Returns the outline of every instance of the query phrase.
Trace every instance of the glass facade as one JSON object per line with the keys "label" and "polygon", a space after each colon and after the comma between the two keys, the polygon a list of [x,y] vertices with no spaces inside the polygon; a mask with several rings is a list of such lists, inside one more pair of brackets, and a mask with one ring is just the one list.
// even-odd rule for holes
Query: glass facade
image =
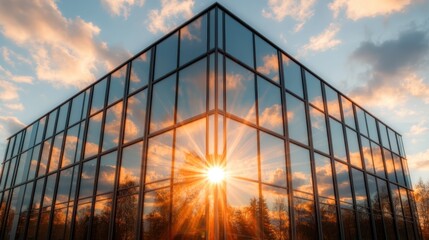
{"label": "glass facade", "polygon": [[[0,239],[338,239],[420,239],[413,193],[401,136],[339,92],[219,5],[215,4],[81,92],[8,139],[7,151],[0,168]],[[216,168],[221,181],[215,182],[210,174]]]}

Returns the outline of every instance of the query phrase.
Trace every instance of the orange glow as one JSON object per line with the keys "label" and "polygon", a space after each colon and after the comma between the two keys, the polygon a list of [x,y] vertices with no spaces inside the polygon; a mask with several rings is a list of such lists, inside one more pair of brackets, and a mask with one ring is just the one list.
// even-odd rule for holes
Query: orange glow
{"label": "orange glow", "polygon": [[224,180],[225,178],[225,173],[224,169],[220,167],[215,166],[207,169],[207,173],[206,174],[209,181],[209,182],[214,183],[218,183]]}

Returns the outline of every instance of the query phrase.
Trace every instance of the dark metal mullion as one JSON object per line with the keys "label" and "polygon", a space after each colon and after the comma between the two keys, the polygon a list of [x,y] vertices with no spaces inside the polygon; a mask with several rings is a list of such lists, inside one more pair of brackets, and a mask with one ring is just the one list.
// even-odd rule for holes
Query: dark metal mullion
{"label": "dark metal mullion", "polygon": [[[220,218],[223,223],[219,224],[221,229],[221,233],[219,233],[220,238],[227,239],[227,229],[228,231],[227,222],[228,214],[225,210],[227,203],[227,198],[226,194],[228,185],[224,182],[221,194],[219,198],[223,198],[220,205],[225,206],[220,209],[222,212],[222,217]],[[222,115],[222,119],[223,123],[222,130],[222,158],[221,156],[223,166],[227,167],[227,161],[226,157],[227,153],[227,137],[226,133],[227,125],[227,119],[225,115]],[[222,80],[222,97],[223,111],[227,112],[226,103],[226,59],[225,55],[222,55]],[[222,21],[221,32],[222,30],[222,45],[223,43],[222,49],[226,49],[225,13],[224,10],[221,15]],[[219,52],[219,45],[218,48]],[[219,108],[218,111],[219,113]]]}
{"label": "dark metal mullion", "polygon": [[[210,125],[208,112],[210,107],[210,99],[215,100],[214,96],[211,96],[210,85],[211,81],[211,76],[210,71],[215,69],[211,69],[211,61],[214,61],[215,57],[211,55],[207,54],[206,65],[206,109],[205,114],[206,112],[205,139],[205,149],[206,147],[205,156],[205,166],[207,166],[209,162],[210,156],[209,154],[210,150],[209,151],[211,141],[213,141],[209,135],[209,129]],[[210,210],[209,205],[209,193],[207,188],[205,188],[205,201],[204,199],[205,207],[205,219],[206,219],[204,235],[206,240],[209,237],[208,232],[209,214]],[[206,23],[207,29],[207,44],[206,53],[210,48],[210,38],[211,28],[210,30],[211,25],[210,24],[211,16],[215,11],[208,11],[206,17],[207,15],[207,25]],[[213,88],[215,83],[216,79],[213,77]]]}

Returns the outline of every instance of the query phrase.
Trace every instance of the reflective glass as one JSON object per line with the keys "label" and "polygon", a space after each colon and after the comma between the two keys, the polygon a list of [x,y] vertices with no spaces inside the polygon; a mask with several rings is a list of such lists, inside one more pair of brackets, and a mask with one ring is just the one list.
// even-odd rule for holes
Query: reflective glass
{"label": "reflective glass", "polygon": [[405,180],[406,186],[409,188],[411,188],[412,184],[410,176],[409,168],[408,167],[407,160],[403,158],[401,158],[401,161],[402,163]]}
{"label": "reflective glass", "polygon": [[209,57],[209,64],[208,75],[209,73],[208,82],[208,103],[208,110],[210,110],[214,109],[215,105],[215,99],[216,93],[215,88],[217,84],[216,81],[216,73],[219,74],[215,67],[216,57],[215,59],[215,54],[211,54]]}
{"label": "reflective glass", "polygon": [[360,226],[360,230],[361,238],[364,239],[372,239],[372,224],[370,216],[370,214],[366,212],[358,212],[358,221]]}
{"label": "reflective glass", "polygon": [[319,205],[321,218],[321,226],[323,235],[323,239],[339,239],[339,227],[337,221],[337,210],[335,205],[332,205],[320,203]]}
{"label": "reflective glass", "polygon": [[343,111],[344,123],[353,129],[356,129],[354,114],[353,107],[353,103],[343,96],[341,96],[342,110]]}
{"label": "reflective glass", "polygon": [[218,46],[220,49],[224,49],[223,34],[224,25],[223,22],[224,16],[223,11],[218,8],[217,11],[217,34],[218,40],[217,38]]}
{"label": "reflective glass", "polygon": [[394,162],[396,175],[398,180],[398,183],[404,186],[405,184],[403,171],[400,158],[395,154],[393,154],[393,158]]}
{"label": "reflective glass", "polygon": [[32,180],[35,176],[38,163],[38,161],[40,153],[41,144],[35,147],[34,147],[31,159],[30,167],[27,180]]}
{"label": "reflective glass", "polygon": [[32,209],[39,209],[41,206],[42,193],[44,185],[45,178],[41,178],[37,180],[35,189],[32,204]]}
{"label": "reflective glass", "polygon": [[56,198],[56,204],[67,202],[69,198],[70,190],[73,178],[73,167],[71,167],[60,172],[60,176],[59,180],[57,193]]}
{"label": "reflective glass", "polygon": [[360,151],[358,141],[358,136],[356,132],[347,127],[346,126],[347,140],[348,149],[349,159],[351,164],[360,168],[362,168],[362,164]]}
{"label": "reflective glass", "polygon": [[364,178],[364,174],[363,172],[356,169],[352,168],[353,186],[355,196],[356,204],[359,206],[365,207],[369,207],[367,201],[367,196],[365,183]]}
{"label": "reflective glass", "polygon": [[180,66],[188,62],[201,55],[207,51],[207,13],[180,29]]}
{"label": "reflective glass", "polygon": [[383,149],[385,163],[386,167],[386,171],[388,176],[388,179],[393,182],[397,182],[396,178],[395,169],[391,152],[385,149]]}
{"label": "reflective glass", "polygon": [[290,225],[289,207],[287,190],[282,188],[277,188],[269,186],[263,184],[262,187],[262,212],[261,212],[263,224],[263,231],[265,239],[290,239],[290,233],[289,235]]}
{"label": "reflective glass", "polygon": [[322,95],[322,91],[321,86],[322,88],[321,82],[320,80],[310,73],[306,71],[305,72],[305,76],[307,88],[307,96],[309,103],[323,111],[324,111],[324,104]]}
{"label": "reflective glass", "polygon": [[216,32],[217,32],[215,23],[216,21],[215,16],[216,18],[216,9],[214,9],[210,11],[209,16],[209,49],[211,49],[215,47],[216,41],[215,43]]}
{"label": "reflective glass", "polygon": [[365,112],[360,108],[356,106],[356,113],[358,122],[359,130],[360,133],[366,136],[368,136],[367,126],[365,118]]}
{"label": "reflective glass", "polygon": [[301,71],[301,67],[295,62],[291,59],[286,56],[287,55],[282,54],[282,59],[283,75],[284,79],[283,84],[285,88],[298,95],[298,96],[302,98],[304,97],[303,90],[303,85]]}
{"label": "reflective glass", "polygon": [[385,232],[384,233],[384,228],[381,215],[378,215],[378,214],[374,216],[374,220],[376,229],[376,233],[377,239],[386,239]]}
{"label": "reflective glass", "polygon": [[[116,207],[115,224],[115,230],[114,239],[133,239],[135,235],[137,225],[138,201],[138,197],[137,193],[132,195],[118,196]],[[108,238],[103,238],[106,239]]]}
{"label": "reflective glass", "polygon": [[307,123],[305,112],[304,102],[287,93],[286,96],[287,109],[287,113],[288,129],[289,137],[304,144],[308,145]]}
{"label": "reflective glass", "polygon": [[16,135],[15,144],[13,151],[12,157],[17,155],[20,150],[21,146],[21,138],[23,134],[23,131],[20,132]]}
{"label": "reflective glass", "polygon": [[45,174],[47,170],[48,166],[49,155],[51,147],[51,139],[47,140],[43,143],[43,148],[42,153],[40,159],[38,171],[38,176],[41,176]]}
{"label": "reflective glass", "polygon": [[119,69],[112,73],[110,77],[110,81],[108,99],[108,105],[109,105],[118,100],[123,98],[124,94],[125,81],[127,69],[127,65],[124,65]]}
{"label": "reflective glass", "polygon": [[369,193],[369,201],[373,210],[379,212],[381,211],[379,202],[378,197],[378,192],[375,177],[372,176],[367,174],[368,187]]}
{"label": "reflective glass", "polygon": [[[147,160],[145,183],[148,183],[163,180],[169,180],[171,175],[172,157],[173,150],[172,146],[173,136],[173,131],[168,132],[149,139],[148,147]],[[161,183],[162,184],[169,184],[169,182]]]}
{"label": "reflective glass", "polygon": [[54,139],[54,143],[52,149],[49,165],[48,172],[51,172],[57,170],[59,166],[61,154],[64,133],[59,133],[61,134],[56,135]]}
{"label": "reflective glass", "polygon": [[207,59],[205,58],[179,72],[178,96],[177,118],[178,122],[197,115],[206,110],[207,74],[206,70],[207,66]]}
{"label": "reflective glass", "polygon": [[335,194],[333,184],[333,179],[331,161],[330,159],[322,155],[315,153],[314,157],[315,159],[316,174],[317,186],[319,197],[326,197],[334,200],[334,201],[330,201],[328,202],[335,205]]}
{"label": "reflective glass", "polygon": [[85,152],[84,157],[86,158],[90,156],[94,155],[98,153],[100,137],[101,127],[102,122],[103,114],[101,111],[100,113],[90,118],[87,132],[85,148]]}
{"label": "reflective glass", "polygon": [[57,173],[54,174],[52,174],[47,177],[46,185],[44,193],[43,202],[43,207],[47,207],[51,205],[52,203],[56,182]]}
{"label": "reflective glass", "polygon": [[218,67],[217,71],[218,71],[216,83],[218,88],[218,96],[217,94],[218,99],[217,104],[218,102],[218,107],[220,110],[224,110],[224,98],[225,94],[224,87],[225,84],[224,83],[225,78],[224,75],[224,62],[225,58],[222,54],[218,54],[218,63],[217,67]]}
{"label": "reflective glass", "polygon": [[134,95],[128,98],[127,106],[127,110],[125,124],[124,142],[128,142],[135,139],[143,137],[144,130],[145,126],[146,111],[147,99],[147,88],[146,90],[141,91]]}
{"label": "reflective glass", "polygon": [[101,200],[100,201],[98,197],[95,203],[91,230],[92,228],[91,235],[92,235],[91,239],[100,240],[108,239],[109,232],[110,214],[111,216],[112,206],[112,199],[107,199]]}
{"label": "reflective glass", "polygon": [[104,135],[103,140],[102,151],[104,151],[108,149],[110,149],[117,146],[119,142],[119,135],[121,127],[122,112],[123,106],[122,102],[120,102],[107,109],[106,113],[106,117],[104,125]]}
{"label": "reflective glass", "polygon": [[148,52],[143,53],[132,61],[131,65],[131,69],[129,85],[129,93],[131,93],[138,89],[139,89],[147,85],[149,81],[150,64],[151,58],[151,50],[146,51]]}
{"label": "reflective glass", "polygon": [[11,159],[10,164],[8,175],[6,182],[5,188],[11,187],[12,179],[13,181],[13,176],[15,171],[16,161],[16,157]]}
{"label": "reflective glass", "polygon": [[268,43],[259,37],[260,36],[255,35],[255,44],[256,66],[256,70],[269,78],[279,84],[279,65],[278,61],[277,50],[272,46]]}
{"label": "reflective glass", "polygon": [[361,139],[362,149],[365,166],[367,171],[371,173],[375,173],[374,165],[372,160],[371,147],[368,139],[364,137],[361,137]]}
{"label": "reflective glass", "polygon": [[390,188],[391,196],[393,207],[394,212],[396,216],[404,217],[403,216],[402,207],[399,190],[398,186],[394,184],[390,183]]}
{"label": "reflective glass", "polygon": [[115,151],[108,154],[104,155],[100,157],[99,169],[97,187],[97,191],[96,193],[97,195],[105,193],[113,192],[114,185],[116,173],[117,151]]}
{"label": "reflective glass", "polygon": [[399,155],[403,157],[405,157],[405,151],[403,143],[402,136],[398,134],[397,133],[397,138],[399,146],[399,153],[400,153]]}
{"label": "reflective glass", "polygon": [[87,239],[88,235],[89,235],[90,227],[91,207],[91,202],[87,203],[80,203],[77,207],[75,218],[74,233],[74,235],[73,235],[75,239]]}
{"label": "reflective glass", "polygon": [[227,171],[230,176],[237,177],[242,177],[251,179],[258,180],[258,164],[257,141],[257,131],[254,129],[245,125],[232,120],[227,119],[227,157],[226,155],[227,162]]}
{"label": "reflective glass", "polygon": [[284,140],[278,138],[268,134],[260,132],[260,151],[261,173],[261,181],[265,183],[278,186],[287,187],[287,182],[285,158],[285,151]]}
{"label": "reflective glass", "polygon": [[38,124],[36,137],[35,142],[35,144],[41,143],[42,139],[44,133],[46,120],[46,117],[42,117],[44,118],[40,119]]}
{"label": "reflective glass", "polygon": [[71,104],[71,108],[70,113],[68,126],[70,126],[79,121],[82,119],[83,110],[83,106],[85,99],[86,98],[90,97],[86,95],[86,92],[84,92],[80,94],[72,99]]}
{"label": "reflective glass", "polygon": [[369,134],[370,139],[378,143],[379,142],[378,133],[376,125],[376,121],[375,118],[370,115],[366,113],[365,113],[367,121]]}
{"label": "reflective glass", "polygon": [[290,144],[290,155],[292,179],[292,186],[294,190],[298,190],[309,193],[313,193],[313,187],[311,169],[310,159],[309,152],[307,149],[300,147],[294,144]]}
{"label": "reflective glass", "polygon": [[142,235],[144,239],[153,240],[164,239],[168,239],[169,232],[170,206],[171,202],[170,199],[170,188],[164,188],[156,191],[146,192],[144,196],[144,206],[142,220]]}
{"label": "reflective glass", "polygon": [[33,124],[26,129],[26,132],[24,140],[22,149],[23,151],[28,149],[28,148],[33,146],[34,144],[35,139],[37,131],[38,124],[37,122]]}
{"label": "reflective glass", "polygon": [[283,115],[280,90],[279,88],[265,80],[260,77],[257,78],[258,88],[258,107],[259,125],[263,127],[274,131],[279,134],[283,135]]}
{"label": "reflective glass", "polygon": [[104,108],[105,102],[105,98],[107,82],[107,78],[104,79],[96,84],[95,85],[93,88],[92,94],[92,98],[91,109],[90,113],[92,114]]}
{"label": "reflective glass", "polygon": [[164,40],[156,46],[155,69],[154,79],[156,80],[161,77],[168,73],[177,68],[178,41],[178,33],[176,32]]}
{"label": "reflective glass", "polygon": [[228,59],[227,58],[226,65],[226,108],[228,112],[247,120],[255,123],[256,118],[255,111],[255,91],[254,74],[248,70]]}
{"label": "reflective glass", "polygon": [[412,216],[410,205],[408,198],[406,189],[401,187],[400,188],[400,196],[403,209],[405,217],[407,218],[411,218]]}
{"label": "reflective glass", "polygon": [[333,154],[335,158],[345,161],[347,161],[345,145],[343,127],[343,125],[335,120],[331,118],[329,118],[330,125],[331,135],[333,150]]}
{"label": "reflective glass", "polygon": [[334,117],[339,120],[341,120],[341,115],[339,103],[338,93],[330,87],[326,85],[323,86],[325,86],[326,100],[327,107],[329,115],[333,116]]}
{"label": "reflective glass", "polygon": [[93,160],[88,161],[83,164],[81,175],[80,183],[79,198],[81,199],[93,195],[94,183],[94,179],[96,171],[96,159],[91,159]]}
{"label": "reflective glass", "polygon": [[57,115],[58,109],[55,110],[49,114],[48,121],[46,129],[46,131],[44,139],[46,139],[50,137],[54,134],[54,130],[56,122]]}
{"label": "reflective glass", "polygon": [[357,229],[355,217],[355,213],[353,210],[349,209],[342,208],[341,211],[341,218],[342,216],[344,234],[345,239],[356,239],[357,237]]}
{"label": "reflective glass", "polygon": [[175,74],[155,84],[153,88],[152,105],[151,113],[150,132],[153,132],[169,126],[174,123],[174,108],[175,104],[176,84],[176,76]]}
{"label": "reflective glass", "polygon": [[28,172],[31,162],[31,150],[30,150],[20,155],[21,156],[19,162],[18,168],[15,179],[15,184],[13,185],[17,185],[19,184],[27,179]]}
{"label": "reflective glass", "polygon": [[84,127],[84,123],[82,123],[76,125],[68,130],[65,142],[64,151],[62,158],[62,167],[66,166],[72,163],[74,163],[76,158],[78,159],[81,157],[76,154],[77,147],[82,145],[82,139],[83,137],[81,133],[79,136],[79,131],[83,133]]}
{"label": "reflective glass", "polygon": [[387,130],[386,126],[383,123],[379,122],[378,121],[378,125],[380,132],[381,142],[383,146],[384,147],[388,149],[390,149],[389,141],[388,137]]}
{"label": "reflective glass", "polygon": [[314,202],[312,201],[299,198],[293,198],[294,204],[295,231],[297,239],[317,239],[317,229],[316,216],[314,206]]}
{"label": "reflective glass", "polygon": [[387,184],[386,181],[377,178],[377,183],[379,194],[380,201],[381,207],[382,212],[391,213],[392,211],[390,205],[390,201]]}
{"label": "reflective glass", "polygon": [[347,165],[339,162],[335,160],[335,169],[336,173],[338,190],[340,201],[349,203],[353,203],[350,181],[349,176],[349,170]]}
{"label": "reflective glass", "polygon": [[325,117],[324,113],[310,106],[310,117],[312,134],[313,146],[316,149],[325,153],[329,154],[329,148],[327,132],[326,125]]}
{"label": "reflective glass", "polygon": [[383,160],[380,146],[372,142],[371,143],[372,155],[376,174],[384,178],[387,176],[385,174]]}
{"label": "reflective glass", "polygon": [[119,189],[126,188],[134,186],[140,186],[140,173],[142,166],[142,154],[143,142],[139,142],[134,144],[123,149],[120,170],[119,185]]}
{"label": "reflective glass", "polygon": [[395,133],[389,128],[388,127],[388,132],[391,148],[391,149],[393,152],[398,154],[399,153],[398,150],[398,146]]}
{"label": "reflective glass", "polygon": [[254,59],[253,54],[253,45],[252,32],[248,29],[239,23],[234,19],[227,14],[225,17],[225,39],[226,51],[234,57],[244,63],[253,68],[254,64],[253,59]]}

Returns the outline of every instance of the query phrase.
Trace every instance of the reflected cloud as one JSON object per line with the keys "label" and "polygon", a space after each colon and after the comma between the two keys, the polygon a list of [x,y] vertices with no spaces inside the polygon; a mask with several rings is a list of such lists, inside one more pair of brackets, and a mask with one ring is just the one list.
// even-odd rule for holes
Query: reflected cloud
{"label": "reflected cloud", "polygon": [[279,81],[278,73],[279,69],[278,58],[276,54],[271,54],[273,55],[269,55],[263,56],[263,63],[265,63],[261,66],[258,66],[257,69],[260,72],[268,76],[272,73],[276,76],[272,79],[277,82]]}
{"label": "reflected cloud", "polygon": [[276,104],[269,107],[263,109],[262,113],[259,117],[259,124],[263,126],[268,126],[266,127],[271,128],[282,127],[283,123],[282,109],[280,104]]}

